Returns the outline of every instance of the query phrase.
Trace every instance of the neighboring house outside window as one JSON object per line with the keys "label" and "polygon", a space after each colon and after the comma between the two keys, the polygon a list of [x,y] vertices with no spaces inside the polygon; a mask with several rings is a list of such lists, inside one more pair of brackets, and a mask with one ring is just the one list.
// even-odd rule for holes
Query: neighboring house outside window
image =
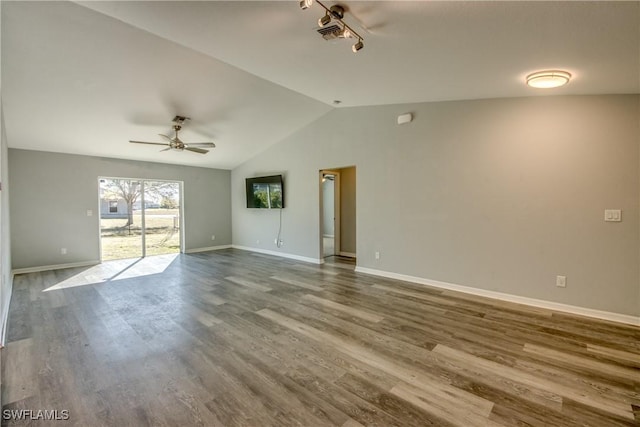
{"label": "neighboring house outside window", "polygon": [[101,217],[108,218],[126,218],[128,213],[128,208],[127,204],[125,200],[121,198],[100,198],[100,213]]}

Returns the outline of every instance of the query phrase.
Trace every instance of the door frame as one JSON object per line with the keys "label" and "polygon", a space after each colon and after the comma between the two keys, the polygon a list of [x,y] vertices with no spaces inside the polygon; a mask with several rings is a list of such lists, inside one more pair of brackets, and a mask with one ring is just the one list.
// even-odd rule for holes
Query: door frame
{"label": "door frame", "polygon": [[324,225],[324,199],[323,180],[326,174],[335,176],[334,183],[334,256],[339,255],[341,251],[340,240],[341,231],[340,204],[340,173],[338,170],[330,169],[323,169],[319,171],[319,193],[320,197],[319,206],[319,233],[320,259],[324,261],[324,235],[323,231]]}

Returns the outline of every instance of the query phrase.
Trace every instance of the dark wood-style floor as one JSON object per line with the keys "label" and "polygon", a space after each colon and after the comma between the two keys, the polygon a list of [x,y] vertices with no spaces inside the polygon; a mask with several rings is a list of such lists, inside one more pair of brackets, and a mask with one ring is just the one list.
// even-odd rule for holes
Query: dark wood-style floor
{"label": "dark wood-style floor", "polygon": [[[227,250],[201,254],[153,257],[141,260],[108,263],[96,266],[16,276],[10,312],[7,345],[2,354],[2,409],[69,410],[70,420],[60,424],[83,426],[362,426],[625,426],[640,425],[640,328],[590,319],[355,273],[352,265],[336,263],[319,266],[236,250]],[[42,421],[32,421],[32,425],[47,425]]]}

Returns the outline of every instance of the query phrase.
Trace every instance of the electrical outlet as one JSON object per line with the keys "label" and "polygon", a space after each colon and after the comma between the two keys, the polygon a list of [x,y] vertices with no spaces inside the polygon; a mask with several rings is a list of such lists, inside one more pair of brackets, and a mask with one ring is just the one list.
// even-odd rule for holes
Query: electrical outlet
{"label": "electrical outlet", "polygon": [[380,259],[380,253],[381,252],[377,251],[375,253],[375,259],[378,260]]}
{"label": "electrical outlet", "polygon": [[556,279],[556,286],[559,287],[566,287],[566,276],[557,276]]}
{"label": "electrical outlet", "polygon": [[60,251],[62,255],[66,255],[67,253],[67,249],[65,248],[61,248]]}
{"label": "electrical outlet", "polygon": [[87,210],[86,213],[87,216],[89,217],[93,216],[93,210]]}
{"label": "electrical outlet", "polygon": [[260,240],[256,240],[256,244],[259,245],[260,244]]}
{"label": "electrical outlet", "polygon": [[211,238],[212,241],[215,240],[215,235],[212,235]]}

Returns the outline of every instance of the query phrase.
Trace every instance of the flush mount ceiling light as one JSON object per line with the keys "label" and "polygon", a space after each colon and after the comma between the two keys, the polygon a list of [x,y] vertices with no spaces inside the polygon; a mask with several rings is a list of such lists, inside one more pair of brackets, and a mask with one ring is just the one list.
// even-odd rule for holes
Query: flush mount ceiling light
{"label": "flush mount ceiling light", "polygon": [[[324,5],[321,1],[315,0],[315,2],[325,9],[325,15],[318,20],[318,26],[321,28],[317,31],[327,40],[338,38],[357,38],[358,41],[352,46],[352,50],[354,53],[360,51],[364,46],[362,37],[347,24],[343,21],[344,15],[344,7],[338,5],[334,5],[329,8]],[[304,10],[308,9],[314,2],[314,0],[301,0],[299,3],[300,8]],[[337,21],[339,25],[328,25],[332,21]]]}
{"label": "flush mount ceiling light", "polygon": [[565,71],[557,70],[544,70],[546,71],[541,71],[530,74],[526,77],[526,84],[535,88],[553,88],[562,86],[568,83],[571,78],[571,74]]}

